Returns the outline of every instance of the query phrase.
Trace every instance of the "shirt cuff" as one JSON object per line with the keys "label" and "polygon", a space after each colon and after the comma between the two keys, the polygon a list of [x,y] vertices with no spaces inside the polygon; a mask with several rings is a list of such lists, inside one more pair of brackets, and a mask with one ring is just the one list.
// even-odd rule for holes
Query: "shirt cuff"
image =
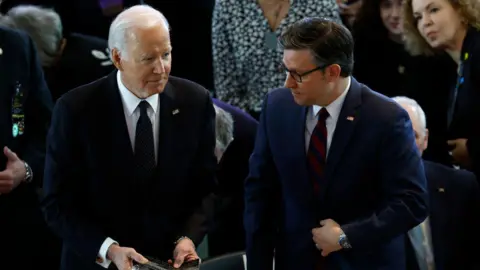
{"label": "shirt cuff", "polygon": [[98,253],[96,263],[103,267],[107,269],[111,263],[111,260],[107,259],[107,254],[109,247],[113,244],[118,244],[119,243],[109,237],[103,242],[103,243]]}

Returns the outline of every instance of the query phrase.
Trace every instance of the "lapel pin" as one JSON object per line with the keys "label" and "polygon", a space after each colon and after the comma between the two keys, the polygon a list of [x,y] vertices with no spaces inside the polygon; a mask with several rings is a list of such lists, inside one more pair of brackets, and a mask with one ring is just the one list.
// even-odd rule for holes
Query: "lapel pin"
{"label": "lapel pin", "polygon": [[175,115],[179,113],[179,109],[176,109],[172,111],[172,115]]}
{"label": "lapel pin", "polygon": [[445,193],[445,189],[443,188],[438,188],[438,191],[443,193],[444,191]]}
{"label": "lapel pin", "polygon": [[3,53],[3,49],[1,47],[0,49],[0,55],[4,54]]}
{"label": "lapel pin", "polygon": [[348,116],[346,119],[349,121],[353,121],[354,119],[354,117],[352,116]]}

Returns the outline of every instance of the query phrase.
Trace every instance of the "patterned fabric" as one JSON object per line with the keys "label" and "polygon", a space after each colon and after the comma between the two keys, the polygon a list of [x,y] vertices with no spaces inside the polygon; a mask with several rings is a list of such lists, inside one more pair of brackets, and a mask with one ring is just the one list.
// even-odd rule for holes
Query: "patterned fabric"
{"label": "patterned fabric", "polygon": [[141,182],[148,181],[153,174],[156,165],[154,149],[155,149],[154,144],[153,131],[152,124],[148,116],[147,109],[150,105],[147,101],[144,100],[139,103],[140,112],[140,116],[137,123],[135,138],[135,160],[136,170],[137,176]]}
{"label": "patterned fabric", "polygon": [[[248,111],[260,112],[263,99],[269,90],[283,86],[287,75],[278,69],[282,61],[282,52],[280,48],[272,49],[267,46],[268,33],[271,33],[271,29],[257,1],[253,0],[217,0],[213,15],[212,36],[215,90],[219,99]],[[275,32],[277,38],[287,26],[305,17],[328,17],[340,22],[336,0],[290,0],[290,10]]]}
{"label": "patterned fabric", "polygon": [[326,119],[328,118],[329,114],[326,108],[322,108],[318,114],[318,121],[316,126],[311,136],[309,148],[307,155],[308,165],[312,182],[314,194],[319,195],[320,185],[324,176],[324,170],[326,162],[327,144],[327,136]]}

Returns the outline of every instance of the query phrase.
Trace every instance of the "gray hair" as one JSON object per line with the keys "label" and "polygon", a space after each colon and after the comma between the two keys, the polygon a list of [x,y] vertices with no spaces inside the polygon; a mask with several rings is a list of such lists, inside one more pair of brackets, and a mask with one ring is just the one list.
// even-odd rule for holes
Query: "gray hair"
{"label": "gray hair", "polygon": [[426,116],[423,110],[419,104],[413,99],[403,96],[397,96],[392,98],[393,100],[399,104],[407,105],[413,108],[417,115],[418,116],[416,116],[419,121],[420,122],[423,133],[423,135],[425,135],[427,126],[426,120]]}
{"label": "gray hair", "polygon": [[15,28],[25,31],[33,40],[37,48],[42,65],[47,67],[52,65],[59,54],[61,43],[63,36],[62,32],[63,28],[60,17],[54,10],[31,5],[21,5],[13,8],[8,11],[7,15],[12,22]]}
{"label": "gray hair", "polygon": [[147,5],[137,5],[129,8],[120,13],[113,21],[110,27],[108,41],[109,50],[117,49],[123,58],[128,58],[126,47],[128,45],[128,41],[132,40],[136,40],[135,32],[131,30],[138,28],[148,28],[163,22],[168,29],[169,27],[168,22],[164,15],[159,11]]}
{"label": "gray hair", "polygon": [[234,121],[230,113],[227,112],[214,104],[215,113],[216,111],[215,124],[216,146],[217,150],[224,152],[233,139]]}
{"label": "gray hair", "polygon": [[[0,14],[0,26],[8,28],[15,28],[15,27],[12,21],[9,17],[2,14]],[[1,0],[0,0],[0,2],[1,4]]]}

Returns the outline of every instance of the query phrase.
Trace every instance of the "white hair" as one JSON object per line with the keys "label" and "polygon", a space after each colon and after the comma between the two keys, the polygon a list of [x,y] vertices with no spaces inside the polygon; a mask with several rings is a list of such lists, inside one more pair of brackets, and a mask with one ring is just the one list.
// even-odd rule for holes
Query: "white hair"
{"label": "white hair", "polygon": [[413,99],[403,96],[397,96],[392,98],[396,102],[401,105],[405,105],[410,106],[417,115],[416,114],[417,119],[420,122],[423,133],[423,135],[425,135],[427,126],[426,120],[426,116],[423,110],[419,104]]}
{"label": "white hair", "polygon": [[9,10],[6,15],[13,25],[13,27],[26,32],[33,40],[37,48],[42,65],[48,67],[52,65],[60,53],[60,48],[63,37],[63,26],[59,15],[52,9],[29,5],[20,5]]}
{"label": "white hair", "polygon": [[124,59],[128,57],[126,48],[129,41],[136,39],[134,28],[147,28],[163,23],[168,29],[169,25],[167,20],[161,12],[147,5],[137,5],[129,8],[120,13],[114,20],[111,25],[109,31],[108,44],[110,52],[114,49],[118,50]]}
{"label": "white hair", "polygon": [[230,113],[227,112],[218,106],[214,105],[215,110],[216,114],[215,121],[216,146],[216,149],[221,152],[224,152],[233,139],[234,121]]}

